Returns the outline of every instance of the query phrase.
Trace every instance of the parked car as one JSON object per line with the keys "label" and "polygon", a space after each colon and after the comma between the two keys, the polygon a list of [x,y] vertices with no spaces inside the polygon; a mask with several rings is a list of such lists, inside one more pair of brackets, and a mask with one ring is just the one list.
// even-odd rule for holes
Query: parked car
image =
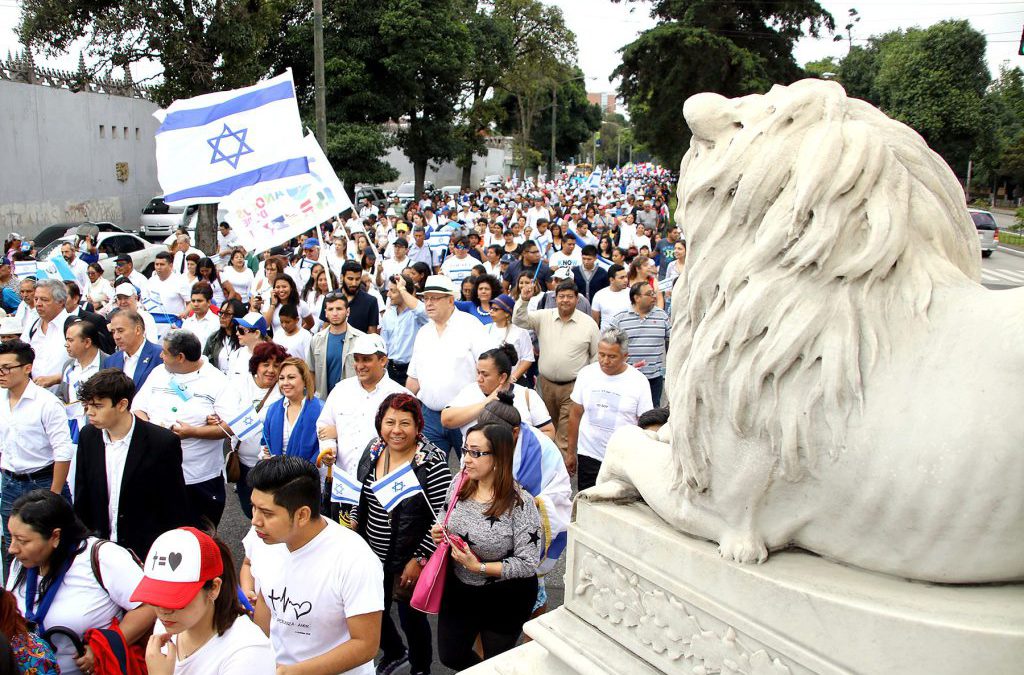
{"label": "parked car", "polygon": [[978,233],[982,256],[987,258],[997,249],[999,241],[999,232],[997,223],[993,215],[989,212],[978,209],[967,209],[976,227]]}
{"label": "parked car", "polygon": [[480,185],[481,188],[495,188],[500,187],[504,184],[505,180],[503,176],[497,174],[485,176]]}
{"label": "parked car", "polygon": [[63,237],[74,237],[82,226],[94,227],[100,232],[126,232],[123,229],[112,223],[106,222],[96,222],[85,221],[81,222],[56,224],[46,227],[32,239],[33,243],[37,250],[46,246],[58,238]]}
{"label": "parked car", "polygon": [[[167,250],[166,246],[149,242],[139,236],[131,233],[117,232],[100,232],[97,241],[99,256],[98,262],[104,269],[104,278],[112,281],[115,277],[113,259],[120,254],[128,254],[132,259],[134,267],[148,277],[152,273],[153,263],[158,252]],[[36,259],[45,260],[58,253],[61,245],[66,242],[74,243],[75,236],[65,236],[57,239],[38,251]]]}
{"label": "parked car", "polygon": [[461,190],[461,185],[449,185],[447,186],[442,186],[440,189],[440,193],[447,197],[456,197],[460,194]]}
{"label": "parked car", "polygon": [[140,217],[140,235],[149,238],[155,238],[164,237],[172,233],[182,222],[185,208],[171,206],[165,203],[162,196],[156,196],[144,208]]}
{"label": "parked car", "polygon": [[387,201],[387,195],[385,190],[379,186],[368,185],[364,186],[356,186],[354,203],[361,205],[364,199],[370,199],[373,204],[379,207],[385,206]]}
{"label": "parked car", "polygon": [[[404,182],[395,190],[394,195],[404,202],[413,200],[419,196],[415,191],[415,183],[410,181],[411,182]],[[432,193],[435,189],[434,184],[430,181],[424,181],[423,192]]]}

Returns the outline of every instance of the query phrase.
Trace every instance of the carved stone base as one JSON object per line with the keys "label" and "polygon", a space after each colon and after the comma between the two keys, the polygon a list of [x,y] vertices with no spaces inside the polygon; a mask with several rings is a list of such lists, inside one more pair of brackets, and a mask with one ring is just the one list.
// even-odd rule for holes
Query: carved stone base
{"label": "carved stone base", "polygon": [[909,582],[851,568],[799,551],[776,553],[763,566],[742,565],[722,560],[715,545],[675,532],[643,504],[624,505],[580,503],[570,534],[564,606],[527,624],[525,630],[534,641],[465,672],[477,675],[572,674],[741,673],[755,675],[782,675],[804,673],[918,673],[934,675],[967,673],[1020,673],[1024,657],[1024,584],[965,587],[943,586]]}

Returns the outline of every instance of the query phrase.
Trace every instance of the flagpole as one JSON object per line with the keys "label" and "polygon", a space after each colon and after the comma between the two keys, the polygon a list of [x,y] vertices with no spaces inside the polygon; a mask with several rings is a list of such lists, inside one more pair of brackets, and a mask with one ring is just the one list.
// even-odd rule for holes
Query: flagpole
{"label": "flagpole", "polygon": [[[334,286],[330,270],[329,265],[325,263],[324,266],[327,279],[328,288],[328,292],[334,291]],[[326,246],[322,230],[321,223],[318,222],[315,229],[317,234],[318,240],[321,244],[321,246]]]}

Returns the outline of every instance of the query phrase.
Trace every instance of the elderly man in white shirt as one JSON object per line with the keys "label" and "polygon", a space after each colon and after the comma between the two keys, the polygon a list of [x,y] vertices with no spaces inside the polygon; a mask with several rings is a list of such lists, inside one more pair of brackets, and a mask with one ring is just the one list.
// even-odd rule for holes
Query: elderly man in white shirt
{"label": "elderly man in white shirt", "polygon": [[64,326],[68,316],[65,308],[68,294],[67,288],[62,281],[55,279],[44,279],[37,282],[34,297],[37,316],[36,320],[25,326],[21,339],[32,347],[35,353],[33,375],[35,383],[56,393],[56,388],[59,384],[63,368],[68,359],[65,344]]}
{"label": "elderly man in white shirt", "polygon": [[417,334],[408,371],[407,388],[419,397],[423,405],[424,426],[423,433],[426,438],[445,451],[455,450],[461,458],[462,436],[459,429],[447,429],[441,424],[440,413],[464,387],[476,379],[476,363],[480,354],[487,349],[486,334],[482,324],[468,313],[457,311],[454,304],[454,284],[447,276],[431,275],[426,281],[422,299],[431,322],[421,328]]}
{"label": "elderly man in white shirt", "polygon": [[411,394],[409,390],[393,381],[387,374],[387,348],[382,338],[375,334],[364,334],[355,338],[351,351],[354,357],[356,377],[341,380],[329,394],[317,422],[317,429],[322,448],[336,448],[335,466],[354,476],[360,458],[367,444],[379,434],[375,424],[376,413],[384,399],[394,393]]}
{"label": "elderly man in white shirt", "polygon": [[3,569],[7,571],[10,560],[8,551],[11,541],[7,524],[14,502],[23,495],[37,489],[47,489],[70,498],[66,483],[74,448],[71,441],[68,420],[64,407],[56,396],[35,384],[32,380],[35,356],[34,350],[21,339],[0,343],[0,516],[3,526]]}

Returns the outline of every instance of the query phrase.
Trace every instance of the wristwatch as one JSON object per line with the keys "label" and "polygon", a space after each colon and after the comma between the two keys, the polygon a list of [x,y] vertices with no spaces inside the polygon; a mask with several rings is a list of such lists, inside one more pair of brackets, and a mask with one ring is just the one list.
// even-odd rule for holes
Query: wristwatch
{"label": "wristwatch", "polygon": [[423,556],[420,556],[415,559],[421,568],[424,567],[427,563],[427,558]]}
{"label": "wristwatch", "polygon": [[486,573],[486,563],[482,562],[481,561],[479,571],[482,575]]}

